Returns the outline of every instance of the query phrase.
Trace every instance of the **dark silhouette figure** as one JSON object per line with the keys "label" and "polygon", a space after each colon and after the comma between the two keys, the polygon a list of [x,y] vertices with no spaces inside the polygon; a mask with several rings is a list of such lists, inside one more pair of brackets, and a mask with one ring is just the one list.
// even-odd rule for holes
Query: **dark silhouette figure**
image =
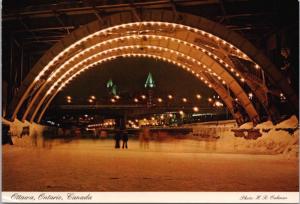
{"label": "dark silhouette figure", "polygon": [[11,136],[10,127],[8,125],[2,124],[2,144],[8,144],[13,145],[12,139]]}
{"label": "dark silhouette figure", "polygon": [[116,131],[118,132],[115,134],[115,148],[120,148],[120,142],[121,138],[120,131]]}
{"label": "dark silhouette figure", "polygon": [[122,131],[121,134],[121,138],[123,142],[122,146],[123,150],[125,146],[126,150],[128,147],[128,143],[127,145],[128,141],[128,134],[124,131]]}

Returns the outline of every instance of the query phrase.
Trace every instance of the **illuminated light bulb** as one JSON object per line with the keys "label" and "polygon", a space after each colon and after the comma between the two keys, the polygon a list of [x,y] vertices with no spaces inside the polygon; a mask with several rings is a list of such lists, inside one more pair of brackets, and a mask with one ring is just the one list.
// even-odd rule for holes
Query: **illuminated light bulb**
{"label": "illuminated light bulb", "polygon": [[182,100],[185,104],[187,101],[187,99],[186,98],[182,98]]}
{"label": "illuminated light bulb", "polygon": [[212,98],[208,98],[208,102],[212,102],[214,100]]}
{"label": "illuminated light bulb", "polygon": [[159,98],[156,100],[160,103],[162,103],[163,100],[160,98]]}
{"label": "illuminated light bulb", "polygon": [[111,100],[112,103],[115,103],[116,101],[113,97]]}
{"label": "illuminated light bulb", "polygon": [[223,80],[222,83],[225,84],[227,83]]}
{"label": "illuminated light bulb", "polygon": [[227,64],[225,64],[225,67],[229,67],[229,65]]}
{"label": "illuminated light bulb", "polygon": [[116,99],[120,99],[120,96],[118,95],[115,96]]}
{"label": "illuminated light bulb", "polygon": [[169,94],[168,97],[169,99],[173,99],[173,96]]}
{"label": "illuminated light bulb", "polygon": [[199,108],[197,107],[193,107],[193,111],[196,112],[200,111],[199,110]]}
{"label": "illuminated light bulb", "polygon": [[88,102],[91,103],[94,101],[91,99],[89,99]]}
{"label": "illuminated light bulb", "polygon": [[136,98],[134,98],[134,102],[137,103],[140,101]]}
{"label": "illuminated light bulb", "polygon": [[210,84],[207,86],[210,88],[213,86]]}
{"label": "illuminated light bulb", "polygon": [[258,64],[255,64],[255,68],[258,69],[260,68]]}
{"label": "illuminated light bulb", "polygon": [[199,99],[201,99],[201,95],[200,94],[196,94],[196,98]]}
{"label": "illuminated light bulb", "polygon": [[237,78],[239,75],[239,73],[236,73]]}
{"label": "illuminated light bulb", "polygon": [[241,81],[244,82],[246,80],[243,78],[241,78]]}
{"label": "illuminated light bulb", "polygon": [[142,99],[146,99],[146,96],[145,95],[141,95],[141,96]]}
{"label": "illuminated light bulb", "polygon": [[229,70],[232,72],[234,72],[234,69],[232,68]]}
{"label": "illuminated light bulb", "polygon": [[180,115],[184,115],[184,113],[181,109],[179,112]]}

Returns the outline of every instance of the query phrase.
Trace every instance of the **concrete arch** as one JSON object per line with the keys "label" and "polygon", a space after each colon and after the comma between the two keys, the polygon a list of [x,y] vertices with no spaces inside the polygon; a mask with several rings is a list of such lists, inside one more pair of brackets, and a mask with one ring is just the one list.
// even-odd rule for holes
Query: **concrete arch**
{"label": "concrete arch", "polygon": [[[218,24],[203,18],[183,13],[179,14],[181,20],[179,22],[177,17],[171,11],[161,10],[148,10],[142,12],[140,17],[144,21],[152,21],[150,22],[145,22],[145,26],[151,26],[151,22],[155,21],[166,22],[174,22],[182,25],[174,26],[174,29],[184,29],[190,31],[188,35],[184,36],[187,40],[192,36],[190,32],[196,32],[203,35],[205,39],[211,39],[224,45],[222,50],[215,51],[212,44],[208,42],[206,48],[212,52],[212,56],[222,64],[221,60],[226,63],[228,67],[234,67],[228,56],[231,53],[240,58],[254,62],[254,65],[262,68],[271,78],[273,83],[279,85],[282,91],[293,105],[296,110],[298,109],[298,98],[286,81],[286,80],[276,69],[269,60],[250,43],[234,32],[229,30]],[[102,34],[109,36],[114,35],[114,30],[123,29],[127,29],[121,24],[136,22],[135,17],[129,12],[123,12],[106,17],[103,23],[96,21],[80,28],[75,31],[58,43],[52,48],[41,58],[28,75],[24,81],[19,93],[10,106],[11,119],[15,118],[21,106],[32,90],[37,89],[41,86],[53,71],[63,62],[81,50],[89,46],[90,40],[97,37],[99,31],[103,31]],[[199,37],[198,42],[204,39]],[[116,27],[109,28],[115,25],[120,25]],[[198,43],[194,39],[194,44]]]}
{"label": "concrete arch", "polygon": [[[46,92],[46,91],[53,90],[53,83],[61,82],[64,75],[70,73],[76,66],[81,67],[77,64],[86,65],[87,60],[88,61],[92,62],[98,59],[97,57],[102,57],[102,53],[106,53],[110,50],[113,50],[114,52],[118,52],[119,47],[126,46],[129,48],[131,46],[138,46],[142,47],[148,45],[152,46],[161,44],[155,52],[160,52],[162,56],[175,60],[177,63],[184,59],[185,63],[189,63],[193,66],[192,70],[196,73],[196,72],[208,70],[216,76],[226,82],[236,96],[243,104],[251,119],[257,117],[257,114],[255,110],[247,96],[239,85],[231,75],[227,72],[223,70],[219,64],[215,63],[214,59],[204,53],[198,51],[193,48],[183,48],[188,45],[180,45],[176,43],[171,44],[175,47],[182,47],[181,52],[176,51],[171,49],[170,43],[166,42],[162,39],[153,41],[150,40],[146,42],[142,38],[138,40],[133,38],[132,41],[133,42],[124,40],[122,42],[116,41],[115,45],[110,45],[108,50],[106,50],[106,46],[102,48],[101,46],[97,48],[92,48],[92,53],[87,52],[77,59],[75,63],[70,63],[65,69],[67,70],[63,75],[56,79],[52,78],[49,82],[47,87],[45,82],[40,89],[41,91],[43,87],[44,93],[38,92],[35,96],[24,114],[23,121],[27,116],[31,107],[40,107],[33,103],[36,101],[40,103],[44,101],[39,99],[38,100],[38,96],[42,97]],[[170,49],[166,52],[165,50],[162,50],[166,48]]]}

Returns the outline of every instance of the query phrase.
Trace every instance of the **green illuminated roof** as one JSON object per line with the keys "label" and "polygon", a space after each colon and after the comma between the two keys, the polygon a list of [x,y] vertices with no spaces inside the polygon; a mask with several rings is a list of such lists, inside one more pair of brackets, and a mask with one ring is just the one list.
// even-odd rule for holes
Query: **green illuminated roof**
{"label": "green illuminated roof", "polygon": [[155,81],[154,81],[151,73],[149,72],[147,79],[145,83],[145,88],[154,88],[155,86]]}
{"label": "green illuminated roof", "polygon": [[107,88],[113,87],[113,83],[112,79],[108,79],[110,80],[108,81],[106,87],[107,85]]}

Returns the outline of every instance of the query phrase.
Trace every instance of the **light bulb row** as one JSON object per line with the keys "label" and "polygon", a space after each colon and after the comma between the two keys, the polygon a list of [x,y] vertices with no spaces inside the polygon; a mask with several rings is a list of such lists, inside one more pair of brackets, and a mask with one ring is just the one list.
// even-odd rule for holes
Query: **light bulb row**
{"label": "light bulb row", "polygon": [[[176,28],[185,29],[208,37],[209,38],[214,38],[217,42],[221,42],[222,44],[227,46],[231,49],[235,49],[237,53],[242,53],[243,57],[247,57],[248,56],[244,53],[243,53],[233,45],[218,37],[199,29],[188,26],[173,23],[154,21],[151,21],[147,22],[141,22],[129,23],[115,26],[104,29],[103,29],[81,39],[71,45],[61,52],[50,61],[42,70],[35,79],[35,81],[39,80],[50,67],[57,63],[57,61],[61,58],[68,52],[72,50],[82,43],[83,43],[97,36],[105,35],[109,32],[117,30],[121,28],[129,28],[135,26],[139,26],[143,25],[145,26],[149,25],[156,26],[154,25],[161,26],[171,26],[172,28]],[[258,67],[260,66],[255,63],[255,68],[260,68]]]}

